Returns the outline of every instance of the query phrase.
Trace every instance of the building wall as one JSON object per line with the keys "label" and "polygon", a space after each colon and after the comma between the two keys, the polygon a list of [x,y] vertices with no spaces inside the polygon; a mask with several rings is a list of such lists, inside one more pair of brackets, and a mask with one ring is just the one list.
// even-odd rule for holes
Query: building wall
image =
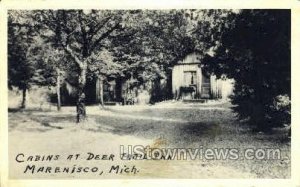
{"label": "building wall", "polygon": [[227,99],[233,92],[234,80],[232,79],[226,79],[224,80],[220,79],[216,79],[216,76],[212,75],[211,78],[211,93],[213,98],[218,98]]}

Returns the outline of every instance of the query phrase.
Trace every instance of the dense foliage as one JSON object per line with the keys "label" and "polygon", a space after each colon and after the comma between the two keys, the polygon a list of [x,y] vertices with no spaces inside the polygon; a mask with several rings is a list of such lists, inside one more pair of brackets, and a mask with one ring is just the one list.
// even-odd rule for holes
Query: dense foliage
{"label": "dense foliage", "polygon": [[269,131],[272,127],[276,127],[290,124],[290,108],[291,86],[291,59],[290,44],[291,40],[290,36],[291,30],[290,15],[290,11],[284,10],[243,10],[238,14],[230,16],[226,24],[222,26],[222,33],[220,33],[220,38],[216,47],[213,55],[207,55],[205,59],[205,67],[219,76],[226,75],[227,77],[235,79],[235,85],[234,94],[232,97],[232,103],[235,104],[234,110],[238,113],[239,117],[255,127],[259,130]]}
{"label": "dense foliage", "polygon": [[[172,81],[171,72],[173,65],[190,53],[195,52],[201,56],[203,68],[219,77],[233,78],[236,82],[232,101],[235,110],[240,118],[259,129],[267,131],[274,127],[290,124],[290,11],[285,10],[144,10],[36,10],[32,11],[9,11],[8,39],[9,86],[15,86],[22,90],[27,90],[31,84],[44,85],[56,85],[59,91],[60,72],[64,72],[76,78],[75,85],[77,89],[77,112],[78,122],[85,117],[84,95],[87,79],[95,77],[103,81],[113,78],[115,79],[128,80],[136,86],[149,82],[155,82],[165,78],[168,83]],[[163,91],[153,88],[153,101],[170,98],[171,87],[170,83]]]}

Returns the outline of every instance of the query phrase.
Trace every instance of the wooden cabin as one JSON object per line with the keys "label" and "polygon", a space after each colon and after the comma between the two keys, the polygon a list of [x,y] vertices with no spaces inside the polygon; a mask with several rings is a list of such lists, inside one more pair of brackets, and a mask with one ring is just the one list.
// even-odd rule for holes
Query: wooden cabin
{"label": "wooden cabin", "polygon": [[[101,82],[99,78],[95,78],[87,80],[85,92],[87,104],[99,104],[101,99],[101,94],[103,97],[103,102],[106,104],[146,104],[152,102],[159,102],[165,100],[172,99],[172,94],[174,99],[192,100],[197,99],[226,99],[232,93],[233,81],[228,79],[226,80],[216,79],[216,76],[208,74],[201,69],[201,63],[198,57],[195,53],[186,56],[183,60],[178,62],[172,69],[172,78],[163,78],[152,81],[148,80],[142,84],[133,78],[125,79],[111,77]],[[62,105],[75,105],[77,96],[76,81],[75,77],[69,76],[64,82],[61,88]]]}
{"label": "wooden cabin", "polygon": [[186,56],[183,60],[178,62],[173,68],[172,73],[172,92],[175,99],[187,99],[185,100],[194,99],[226,99],[232,93],[233,85],[233,80],[229,79],[224,80],[220,79],[217,79],[215,75],[209,74],[205,72],[201,69],[201,64],[199,56],[195,52]]}
{"label": "wooden cabin", "polygon": [[[132,79],[127,80],[115,79],[106,80],[101,82],[99,79],[93,79],[87,81],[85,89],[85,94],[86,98],[85,103],[88,105],[92,105],[101,103],[101,96],[102,94],[104,104],[107,105],[124,104],[122,105],[144,104],[148,104],[150,101],[150,97],[153,101],[155,98],[155,96],[160,97],[156,95],[161,93],[155,90],[157,87],[156,83],[152,81],[149,81],[144,84],[135,84]],[[65,79],[61,87],[61,101],[62,105],[76,105],[77,99],[77,90],[76,85],[69,82],[69,81]],[[56,93],[51,96],[51,102],[57,102],[56,97]],[[159,93],[152,93],[154,90]]]}

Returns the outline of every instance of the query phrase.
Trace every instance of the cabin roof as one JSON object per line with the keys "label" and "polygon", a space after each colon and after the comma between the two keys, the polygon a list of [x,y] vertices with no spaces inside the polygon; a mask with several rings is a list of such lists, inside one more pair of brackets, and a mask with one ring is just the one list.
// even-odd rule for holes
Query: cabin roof
{"label": "cabin roof", "polygon": [[183,60],[178,61],[176,65],[190,65],[199,64],[202,62],[198,59],[202,57],[201,56],[195,53],[190,53],[192,54],[188,54]]}

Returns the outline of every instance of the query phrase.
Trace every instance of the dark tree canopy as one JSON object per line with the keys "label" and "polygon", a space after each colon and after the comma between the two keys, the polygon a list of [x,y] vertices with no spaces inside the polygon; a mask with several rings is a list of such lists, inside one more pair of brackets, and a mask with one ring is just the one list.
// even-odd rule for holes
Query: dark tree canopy
{"label": "dark tree canopy", "polygon": [[30,26],[25,25],[20,23],[16,23],[17,16],[10,15],[8,18],[8,75],[8,86],[10,87],[15,86],[21,89],[28,89],[30,86],[30,81],[33,76],[34,72],[34,65],[27,59],[28,53],[28,49],[33,41],[33,33]]}
{"label": "dark tree canopy", "polygon": [[227,77],[235,79],[235,89],[232,98],[232,102],[237,105],[233,108],[239,115],[240,119],[246,119],[249,123],[262,130],[269,131],[272,127],[281,126],[284,124],[290,124],[290,106],[291,86],[291,52],[290,50],[291,34],[290,10],[243,10],[229,19],[228,18],[227,24],[222,26],[222,33],[220,33],[220,41],[215,50],[215,54],[211,56],[207,55],[205,59],[205,67],[219,76],[226,75]]}

